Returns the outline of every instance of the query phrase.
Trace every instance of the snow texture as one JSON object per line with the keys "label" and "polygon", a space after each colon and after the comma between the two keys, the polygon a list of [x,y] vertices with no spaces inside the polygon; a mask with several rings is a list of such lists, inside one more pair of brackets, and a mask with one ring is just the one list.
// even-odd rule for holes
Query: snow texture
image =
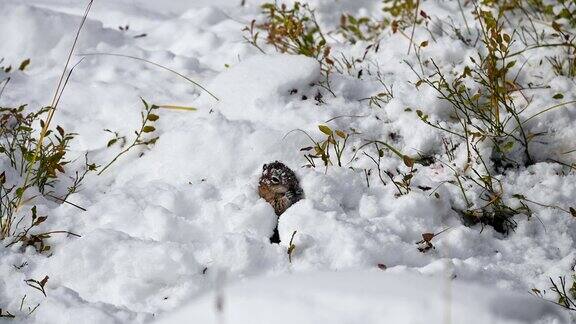
{"label": "snow texture", "polygon": [[[446,106],[431,89],[414,90],[415,76],[404,61],[409,40],[387,32],[376,57],[387,83],[394,84],[394,98],[382,108],[369,108],[363,100],[380,90],[376,80],[334,76],[333,95],[317,84],[322,77],[318,62],[308,57],[276,53],[270,46],[264,55],[242,38],[242,30],[260,11],[258,1],[206,0],[96,0],[80,39],[76,53],[116,53],[136,56],[168,66],[207,87],[219,100],[172,74],[140,61],[101,55],[87,56],[73,73],[52,123],[79,134],[72,145],[70,170],[81,166],[86,151],[91,161],[103,166],[121,150],[118,145],[107,148],[111,130],[130,138],[140,122],[141,98],[159,105],[194,106],[198,111],[162,110],[156,126],[159,141],[148,150],[137,150],[125,155],[100,177],[90,173],[80,190],[68,199],[88,210],[84,212],[72,206],[38,198],[38,213],[50,216],[42,228],[71,231],[81,238],[55,234],[50,240],[52,253],[39,255],[31,248],[22,253],[18,246],[0,247],[0,308],[19,315],[6,323],[150,323],[161,316],[159,323],[216,323],[213,292],[223,288],[225,323],[445,323],[445,312],[449,312],[453,323],[568,323],[563,310],[530,294],[533,288],[546,292],[545,298],[554,299],[549,279],[573,273],[576,256],[576,219],[556,209],[533,205],[534,217],[517,216],[518,228],[507,237],[488,227],[465,227],[451,206],[464,204],[456,186],[442,185],[453,173],[439,163],[421,170],[413,179],[413,186],[437,187],[439,198],[419,189],[399,198],[393,185],[383,186],[374,171],[368,187],[362,168],[375,168],[368,159],[359,160],[355,167],[301,168],[305,161],[300,150],[312,143],[298,128],[321,140],[318,124],[327,124],[334,129],[357,129],[364,139],[387,139],[406,154],[433,152],[442,145],[440,133],[421,122],[409,106],[439,119],[446,117]],[[15,71],[0,100],[0,106],[27,104],[34,109],[49,104],[86,3],[78,0],[1,0],[0,5],[0,56],[14,65],[29,57],[32,63],[25,72]],[[574,149],[576,111],[573,105],[550,112],[531,124],[534,132],[547,132],[551,137],[533,149],[539,163],[507,173],[501,180],[507,193],[519,193],[544,205],[574,206],[576,177],[545,157],[572,158],[558,153]],[[295,171],[306,195],[279,218],[280,245],[268,243],[277,221],[273,208],[257,195],[258,180],[263,165],[278,159]],[[461,70],[473,50],[439,30],[425,52],[442,66]],[[379,1],[310,0],[325,28],[334,28],[342,12],[356,14],[379,13]],[[556,103],[550,96],[563,91],[566,100],[574,100],[574,81],[545,72],[540,76],[551,88],[534,99],[534,112]],[[461,20],[457,1],[425,1],[423,10],[434,16]],[[420,253],[415,243],[426,233],[448,229],[434,240],[435,250]],[[40,279],[48,275],[47,297],[23,283],[27,279]],[[402,168],[402,161],[387,152],[382,161],[384,169]],[[366,43],[347,48],[348,54],[362,55]],[[286,253],[294,230],[294,250],[291,263]],[[429,39],[427,30],[416,29],[417,41]],[[463,167],[465,151],[458,149],[455,162]],[[360,136],[349,145],[360,146]],[[321,92],[323,104],[313,98]]]}

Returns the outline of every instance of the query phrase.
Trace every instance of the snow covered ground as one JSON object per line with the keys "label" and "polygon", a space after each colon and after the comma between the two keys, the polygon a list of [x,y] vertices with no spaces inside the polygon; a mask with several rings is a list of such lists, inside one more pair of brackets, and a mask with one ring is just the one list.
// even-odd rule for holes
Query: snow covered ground
{"label": "snow covered ground", "polygon": [[[82,237],[52,236],[52,251],[49,255],[0,246],[0,307],[17,315],[16,319],[0,319],[12,323],[146,323],[164,315],[163,323],[179,323],[185,319],[200,323],[215,322],[212,290],[224,284],[226,323],[445,323],[445,293],[450,294],[451,323],[566,323],[569,319],[563,309],[530,295],[534,287],[553,301],[549,277],[571,276],[576,262],[576,219],[556,209],[533,205],[534,217],[517,216],[518,228],[507,237],[489,228],[465,227],[451,206],[462,202],[457,186],[439,186],[440,199],[418,189],[397,198],[394,185],[383,186],[374,171],[368,187],[362,168],[375,168],[369,159],[360,159],[351,167],[299,168],[306,163],[299,149],[310,145],[310,139],[293,129],[303,129],[320,141],[319,123],[347,131],[352,127],[361,133],[351,145],[359,146],[362,139],[389,139],[406,154],[432,151],[442,145],[441,134],[420,121],[409,106],[440,117],[445,105],[431,89],[414,90],[414,75],[405,62],[408,39],[387,33],[376,58],[387,83],[394,85],[394,98],[381,108],[369,107],[363,99],[380,90],[376,80],[334,76],[333,95],[317,85],[322,76],[317,62],[309,57],[277,54],[270,47],[264,55],[244,40],[242,29],[260,14],[259,1],[212,0],[96,0],[75,53],[114,53],[136,56],[165,65],[209,88],[219,101],[173,74],[144,63],[120,57],[87,56],[72,74],[53,123],[79,134],[70,152],[81,164],[85,151],[93,162],[103,166],[120,151],[119,145],[106,148],[113,136],[104,128],[130,137],[140,124],[141,98],[158,105],[194,106],[198,111],[161,109],[156,126],[159,141],[149,150],[129,152],[101,176],[89,174],[80,191],[68,199],[88,210],[82,211],[70,205],[41,200],[36,203],[40,214],[49,216],[44,228],[71,231]],[[0,106],[27,104],[35,108],[49,104],[86,3],[78,0],[1,0],[0,5],[0,56],[14,65],[29,57],[32,64],[23,72],[14,72],[0,100]],[[540,163],[510,172],[501,179],[507,192],[521,194],[544,205],[575,206],[576,176],[544,158],[574,149],[576,111],[573,105],[544,114],[532,127],[552,134],[534,152]],[[273,246],[268,240],[276,223],[274,211],[256,192],[262,164],[282,160],[298,174],[306,197],[283,214],[278,224],[282,243]],[[327,29],[337,26],[340,13],[378,13],[379,1],[310,0]],[[472,50],[440,32],[425,50],[443,66],[461,66]],[[551,95],[562,91],[565,100],[576,99],[574,79],[555,76],[544,69],[538,77],[552,88],[537,94],[533,107],[547,107],[555,103]],[[438,164],[415,175],[412,185],[436,187],[451,176],[450,171]],[[427,14],[459,21],[457,1],[424,1]],[[435,249],[422,254],[415,243],[426,233],[448,229],[434,240]],[[48,276],[46,297],[23,282]],[[393,170],[404,165],[396,156],[385,154],[382,167]],[[291,263],[286,253],[293,231],[295,248]],[[346,50],[356,55],[365,51],[361,44]],[[417,29],[416,39],[425,41],[428,31]],[[573,161],[574,153],[556,157]],[[323,104],[313,99],[321,92]]]}
{"label": "snow covered ground", "polygon": [[375,323],[469,323],[473,324],[496,323],[563,323],[566,319],[558,308],[533,297],[483,288],[459,282],[451,282],[449,277],[426,278],[415,274],[385,274],[378,272],[335,272],[329,273],[295,274],[278,277],[253,280],[203,297],[192,304],[171,314],[166,314],[157,324],[175,324],[192,320],[201,323]]}

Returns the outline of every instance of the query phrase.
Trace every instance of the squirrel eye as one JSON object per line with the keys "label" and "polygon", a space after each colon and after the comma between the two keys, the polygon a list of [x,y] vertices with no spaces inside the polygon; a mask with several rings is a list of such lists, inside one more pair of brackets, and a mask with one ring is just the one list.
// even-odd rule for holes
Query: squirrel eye
{"label": "squirrel eye", "polygon": [[278,177],[273,176],[271,179],[273,181],[271,182],[276,184],[280,182]]}

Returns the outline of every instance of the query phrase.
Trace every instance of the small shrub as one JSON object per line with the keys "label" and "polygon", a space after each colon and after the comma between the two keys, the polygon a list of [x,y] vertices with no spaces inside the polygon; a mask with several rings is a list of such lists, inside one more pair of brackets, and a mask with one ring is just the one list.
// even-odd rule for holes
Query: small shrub
{"label": "small shrub", "polygon": [[388,24],[386,21],[378,21],[370,17],[355,17],[349,14],[343,14],[340,19],[340,23],[338,33],[343,36],[346,40],[352,44],[355,44],[360,41],[371,42],[377,41],[383,31]]}
{"label": "small shrub", "polygon": [[[326,168],[329,166],[334,165],[342,166],[343,158],[343,154],[350,136],[351,135],[341,130],[333,130],[329,127],[325,125],[319,125],[318,128],[326,137],[323,141],[316,141],[306,133],[305,133],[313,143],[315,145],[302,148],[301,151],[306,152],[304,156],[308,163],[307,167],[316,167],[316,160],[320,159]],[[335,156],[334,162],[331,154],[331,149]],[[311,150],[314,153],[310,153]]]}
{"label": "small shrub", "polygon": [[383,11],[388,14],[394,19],[391,23],[394,32],[399,29],[403,29],[413,25],[415,21],[417,24],[423,22],[417,18],[418,10],[420,0],[383,0]]}
{"label": "small shrub", "polygon": [[[148,136],[154,133],[156,129],[153,125],[160,118],[158,114],[153,113],[161,107],[155,105],[151,105],[143,99],[141,97],[141,100],[144,106],[141,115],[141,124],[139,129],[135,131],[135,137],[131,144],[124,148],[124,144],[120,146],[124,149],[120,152],[98,172],[98,176],[103,173],[122,156],[134,148],[142,146],[149,146],[155,144],[159,137],[157,136]],[[108,142],[107,147],[114,145],[119,140],[126,142],[126,136],[120,136],[117,132],[111,132],[116,136]],[[106,131],[110,132],[112,131],[107,130]]]}
{"label": "small shrub", "polygon": [[[372,141],[360,147],[360,150],[363,150],[362,154],[370,159],[376,167],[378,173],[378,177],[381,183],[386,187],[387,183],[383,178],[383,174],[387,176],[398,192],[396,196],[399,196],[407,194],[412,190],[411,185],[412,179],[418,170],[414,168],[415,159],[403,154],[392,146],[386,143],[378,141]],[[382,170],[381,165],[381,161],[385,154],[386,149],[391,151],[403,160],[404,165],[409,169],[406,173],[398,169],[396,170],[397,176],[392,171],[386,170]],[[375,158],[363,148],[369,145],[369,147],[374,146],[377,153]]]}
{"label": "small shrub", "polygon": [[[20,202],[24,199],[30,200],[34,197],[24,197],[24,192],[31,188],[35,188],[39,194],[63,202],[67,202],[67,197],[78,189],[88,170],[96,168],[93,164],[83,173],[77,173],[67,193],[61,194],[54,191],[55,185],[60,182],[65,180],[64,176],[66,166],[69,162],[66,155],[68,151],[69,144],[74,138],[75,134],[66,132],[62,127],[58,126],[54,129],[46,130],[44,141],[41,145],[39,139],[34,136],[36,126],[45,127],[45,120],[48,114],[49,108],[45,107],[37,111],[26,112],[26,105],[15,108],[0,107],[0,155],[6,162],[9,169],[3,171],[0,177],[0,240],[10,237],[16,237],[9,245],[13,244],[18,241],[36,242],[32,245],[40,244],[43,248],[36,248],[41,252],[46,250],[43,241],[50,233],[36,234],[30,234],[30,230],[39,225],[45,220],[45,216],[36,217],[36,207],[32,208],[31,224],[23,230],[19,229],[19,225],[23,223],[23,217],[16,223],[16,218],[20,207]],[[18,188],[14,183],[25,183]]]}
{"label": "small shrub", "polygon": [[259,37],[259,30],[266,32],[266,43],[271,45],[279,52],[300,55],[304,55],[316,59],[320,64],[323,71],[328,74],[333,64],[330,54],[330,48],[324,35],[317,21],[314,10],[307,4],[303,4],[299,2],[295,2],[290,9],[284,4],[279,6],[275,3],[266,3],[262,5],[262,9],[265,19],[263,23],[257,24],[254,19],[249,26],[245,27],[244,31],[250,34],[244,38],[250,43],[255,46],[263,52],[262,48],[258,45]]}
{"label": "small shrub", "polygon": [[569,310],[576,311],[576,277],[574,274],[572,277],[573,282],[571,286],[567,289],[566,277],[558,277],[560,283],[556,283],[552,278],[549,278],[552,285],[550,289],[557,295],[557,299],[556,303],[561,306]]}

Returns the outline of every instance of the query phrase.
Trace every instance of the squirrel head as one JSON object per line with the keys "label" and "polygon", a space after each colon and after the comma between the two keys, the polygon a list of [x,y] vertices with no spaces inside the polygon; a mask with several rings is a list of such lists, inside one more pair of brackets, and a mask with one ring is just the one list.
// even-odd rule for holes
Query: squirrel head
{"label": "squirrel head", "polygon": [[259,182],[261,186],[262,185],[267,186],[269,190],[277,194],[281,194],[285,193],[293,188],[298,185],[298,181],[296,177],[292,171],[285,165],[278,161],[276,161],[268,164],[264,164],[261,177]]}

